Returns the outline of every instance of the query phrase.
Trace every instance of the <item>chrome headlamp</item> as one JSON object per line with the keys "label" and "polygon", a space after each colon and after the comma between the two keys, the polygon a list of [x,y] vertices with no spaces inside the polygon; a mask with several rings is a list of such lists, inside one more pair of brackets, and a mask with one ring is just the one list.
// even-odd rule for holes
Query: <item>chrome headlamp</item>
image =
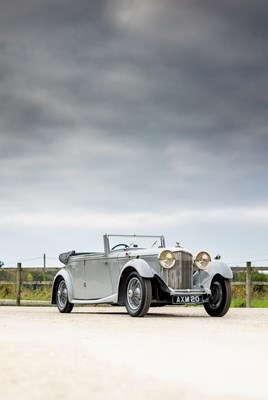
{"label": "chrome headlamp", "polygon": [[196,254],[194,261],[195,266],[202,270],[202,269],[206,268],[210,261],[211,261],[211,257],[208,252],[204,251],[201,251]]}
{"label": "chrome headlamp", "polygon": [[175,256],[173,252],[169,250],[164,250],[159,253],[158,258],[160,265],[164,268],[171,268],[174,266],[176,259],[175,261]]}

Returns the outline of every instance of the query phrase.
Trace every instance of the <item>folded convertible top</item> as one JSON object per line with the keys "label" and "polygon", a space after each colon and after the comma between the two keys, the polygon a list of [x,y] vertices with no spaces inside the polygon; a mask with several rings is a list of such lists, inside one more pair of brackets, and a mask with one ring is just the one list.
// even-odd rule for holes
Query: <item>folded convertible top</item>
{"label": "folded convertible top", "polygon": [[71,250],[73,251],[66,252],[59,255],[59,259],[62,263],[66,265],[67,264],[70,257],[74,255],[75,255],[75,250]]}

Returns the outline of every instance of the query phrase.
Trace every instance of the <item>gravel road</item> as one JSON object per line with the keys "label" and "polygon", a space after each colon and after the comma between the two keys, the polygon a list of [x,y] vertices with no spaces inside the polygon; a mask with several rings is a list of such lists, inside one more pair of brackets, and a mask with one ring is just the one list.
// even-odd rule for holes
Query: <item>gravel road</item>
{"label": "gravel road", "polygon": [[224,318],[210,318],[202,307],[179,307],[151,308],[145,318],[130,318],[123,307],[75,307],[71,314],[60,314],[55,307],[0,307],[0,393],[1,399],[9,400],[56,399],[72,400],[76,398],[80,400],[110,399],[125,400],[143,399],[150,400],[176,399],[185,400],[254,399],[263,400],[268,398],[268,309],[231,309]]}

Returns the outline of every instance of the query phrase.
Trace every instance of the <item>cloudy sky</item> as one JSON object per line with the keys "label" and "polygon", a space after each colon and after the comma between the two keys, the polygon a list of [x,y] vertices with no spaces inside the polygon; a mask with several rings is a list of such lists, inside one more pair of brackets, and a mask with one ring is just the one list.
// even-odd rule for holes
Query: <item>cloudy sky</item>
{"label": "cloudy sky", "polygon": [[0,0],[0,27],[0,221],[0,259],[10,266],[20,261],[25,265],[42,264],[42,255],[46,252],[48,265],[59,265],[56,259],[61,252],[75,249],[79,251],[102,250],[102,233],[164,234],[169,245],[177,241],[194,252],[205,248],[213,254],[221,253],[224,260],[233,265],[252,259],[256,265],[268,265],[268,49],[267,0],[227,0],[223,2],[212,0],[38,0]]}

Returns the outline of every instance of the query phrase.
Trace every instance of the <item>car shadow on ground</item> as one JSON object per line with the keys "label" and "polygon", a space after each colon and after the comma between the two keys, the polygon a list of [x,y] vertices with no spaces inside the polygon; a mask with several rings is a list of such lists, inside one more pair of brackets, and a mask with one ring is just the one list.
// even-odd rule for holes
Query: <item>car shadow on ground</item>
{"label": "car shadow on ground", "polygon": [[[200,315],[200,309],[199,307],[199,312],[194,313],[193,310],[189,313],[186,312],[185,309],[180,314],[179,311],[175,313],[167,310],[166,312],[154,312],[154,310],[149,310],[149,312],[143,317],[141,318],[147,318],[145,319],[152,318],[186,318],[184,317],[191,318],[211,318],[210,316],[206,314],[204,309],[204,315]],[[120,316],[118,315],[123,316],[134,319],[136,317],[132,317],[126,312],[128,311],[118,311],[111,311],[108,307],[106,312],[106,310],[104,310],[96,311],[96,309],[92,310],[81,311],[77,309],[78,310],[73,310],[72,314],[87,315],[95,315]]]}

